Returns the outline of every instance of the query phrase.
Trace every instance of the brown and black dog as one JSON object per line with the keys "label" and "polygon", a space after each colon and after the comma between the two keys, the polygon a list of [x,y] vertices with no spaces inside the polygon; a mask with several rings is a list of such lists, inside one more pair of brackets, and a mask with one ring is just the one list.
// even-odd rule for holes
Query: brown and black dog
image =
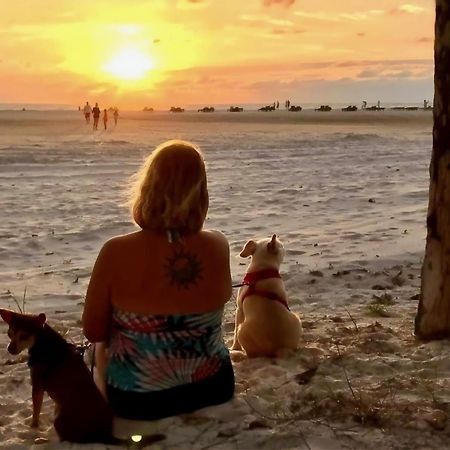
{"label": "brown and black dog", "polygon": [[11,341],[8,346],[9,353],[16,355],[27,349],[29,354],[28,363],[31,375],[33,412],[31,426],[36,428],[39,424],[39,419],[44,393],[46,391],[56,404],[56,410],[54,426],[60,440],[81,443],[93,442],[112,443],[112,426],[113,414],[108,404],[97,388],[88,369],[76,347],[68,342],[58,333],[47,324],[45,314],[34,315],[17,313],[9,310],[0,309],[0,316],[9,326],[8,335]]}

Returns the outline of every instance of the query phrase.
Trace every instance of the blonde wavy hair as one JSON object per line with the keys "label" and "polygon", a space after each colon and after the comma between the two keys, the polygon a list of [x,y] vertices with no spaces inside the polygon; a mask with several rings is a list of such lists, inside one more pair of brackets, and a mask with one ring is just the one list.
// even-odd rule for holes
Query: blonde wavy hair
{"label": "blonde wavy hair", "polygon": [[197,232],[201,230],[208,210],[209,202],[205,164],[200,149],[190,142],[178,140],[170,140],[159,145],[147,158],[138,172],[133,178],[129,203],[134,221],[143,229],[148,229],[158,232],[175,231],[181,234],[188,234]]}

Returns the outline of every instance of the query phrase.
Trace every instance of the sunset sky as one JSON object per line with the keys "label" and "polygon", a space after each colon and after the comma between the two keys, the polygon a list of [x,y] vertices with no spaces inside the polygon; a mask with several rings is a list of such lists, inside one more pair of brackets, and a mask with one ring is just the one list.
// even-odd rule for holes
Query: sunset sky
{"label": "sunset sky", "polygon": [[87,100],[105,105],[118,105],[123,109],[140,109],[145,105],[163,109],[171,105],[268,103],[289,98],[294,103],[360,103],[364,99],[370,102],[418,102],[432,98],[433,81],[434,0],[424,0],[238,0],[20,0],[2,1],[0,16],[0,103],[35,103],[81,105]]}

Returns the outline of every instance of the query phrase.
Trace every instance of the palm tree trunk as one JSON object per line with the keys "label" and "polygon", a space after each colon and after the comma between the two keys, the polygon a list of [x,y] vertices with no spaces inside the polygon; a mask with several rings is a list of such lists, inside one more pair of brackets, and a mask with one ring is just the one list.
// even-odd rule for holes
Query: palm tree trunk
{"label": "palm tree trunk", "polygon": [[450,0],[436,0],[435,45],[434,49],[435,65],[435,90],[433,114],[434,118],[433,135],[433,148],[430,167],[430,178],[429,201],[427,219],[427,236],[425,254],[422,271],[421,297],[415,321],[415,334],[421,339],[438,339],[450,336]]}

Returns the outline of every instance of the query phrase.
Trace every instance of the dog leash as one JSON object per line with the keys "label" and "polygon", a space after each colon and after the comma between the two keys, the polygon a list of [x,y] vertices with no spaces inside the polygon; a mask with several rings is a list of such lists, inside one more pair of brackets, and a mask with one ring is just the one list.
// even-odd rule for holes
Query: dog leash
{"label": "dog leash", "polygon": [[94,378],[94,374],[95,360],[95,354],[96,348],[95,344],[89,344],[93,346],[92,353],[92,357],[90,366],[90,370],[92,378]]}
{"label": "dog leash", "polygon": [[88,349],[92,347],[92,355],[91,357],[89,370],[90,370],[92,377],[94,376],[95,358],[95,345],[92,345],[94,344],[88,342],[88,343],[81,345],[76,346],[76,349],[83,358],[85,354]]}

